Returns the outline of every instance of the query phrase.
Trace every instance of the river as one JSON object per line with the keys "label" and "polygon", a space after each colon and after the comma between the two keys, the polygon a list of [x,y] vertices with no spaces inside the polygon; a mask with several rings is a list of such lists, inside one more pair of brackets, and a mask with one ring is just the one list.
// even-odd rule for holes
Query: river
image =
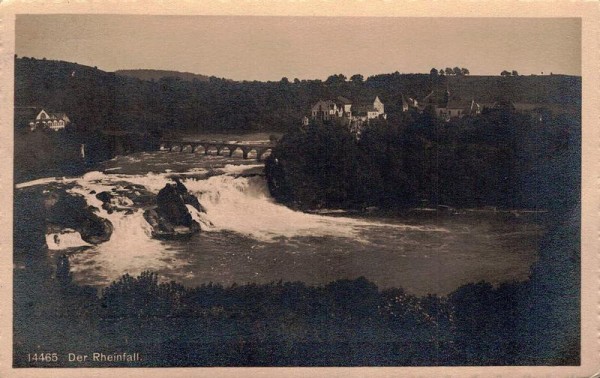
{"label": "river", "polygon": [[[324,284],[337,279],[351,279],[363,276],[382,288],[399,287],[418,295],[447,294],[463,284],[483,280],[494,283],[527,279],[530,267],[537,259],[538,243],[545,229],[535,222],[509,221],[502,217],[438,216],[398,217],[344,213],[312,214],[295,211],[275,202],[270,196],[262,171],[262,164],[252,159],[244,160],[240,156],[224,157],[199,153],[156,151],[119,156],[101,164],[98,169],[76,178],[38,180],[17,185],[17,190],[39,186],[83,196],[88,204],[99,208],[98,215],[111,221],[114,228],[110,241],[97,245],[88,245],[74,233],[48,232],[46,239],[50,258],[67,252],[75,282],[102,288],[125,273],[136,275],[145,270],[156,271],[162,280],[173,280],[189,287],[211,282],[225,285],[279,281],[300,281],[310,284]],[[155,194],[176,176],[180,177],[188,190],[196,196],[207,212],[202,213],[190,208],[192,215],[201,225],[202,231],[188,240],[161,241],[150,238],[150,228],[142,216],[143,210],[124,200],[122,206],[130,211],[106,212],[94,194],[104,191],[125,191],[129,184],[136,184]]]}

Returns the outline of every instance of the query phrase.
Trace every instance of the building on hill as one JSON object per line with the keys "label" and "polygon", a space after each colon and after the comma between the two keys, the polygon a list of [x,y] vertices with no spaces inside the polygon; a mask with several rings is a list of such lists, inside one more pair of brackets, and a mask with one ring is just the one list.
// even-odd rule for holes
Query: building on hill
{"label": "building on hill", "polygon": [[340,117],[343,115],[343,110],[339,107],[337,103],[331,100],[320,100],[312,106],[311,113],[311,118],[323,121],[325,121]]}
{"label": "building on hill", "polygon": [[385,108],[383,103],[377,95],[372,104],[359,105],[353,109],[353,102],[344,97],[340,96],[333,100],[320,100],[311,107],[311,119],[324,120],[330,120],[336,118],[345,118],[350,122],[358,120],[368,121],[369,120],[381,117],[385,119],[386,117]]}
{"label": "building on hill", "polygon": [[333,100],[320,100],[312,106],[311,111],[311,118],[321,120],[330,120],[334,118],[339,118],[344,117],[351,118],[352,114],[352,102],[344,97],[340,96]]}
{"label": "building on hill", "polygon": [[384,110],[384,105],[381,101],[377,95],[373,103],[373,108],[377,113],[376,117],[383,116],[381,117],[386,118],[385,109]]}
{"label": "building on hill", "polygon": [[422,112],[428,107],[432,108],[438,118],[448,121],[455,118],[460,118],[464,116],[472,116],[480,114],[482,109],[482,106],[473,100],[467,101],[452,98],[450,94],[449,90],[444,91],[436,90],[432,91],[418,103],[418,109]]}
{"label": "building on hill", "polygon": [[428,107],[433,107],[434,109],[441,108],[445,108],[449,100],[450,94],[448,90],[443,91],[441,90],[433,90],[418,103],[418,108],[420,112],[424,111]]}
{"label": "building on hill", "polygon": [[344,114],[343,115],[349,118],[352,116],[352,102],[348,99],[344,97],[338,95],[337,99],[337,103],[342,109]]}
{"label": "building on hill", "polygon": [[384,105],[381,101],[377,95],[372,104],[362,105],[357,107],[353,114],[353,121],[359,120],[363,122],[367,122],[373,119],[381,118],[386,119],[387,117],[385,110]]}
{"label": "building on hill", "polygon": [[58,131],[63,129],[72,122],[64,112],[49,112],[42,108],[35,107],[31,106],[32,107],[15,107],[15,121],[20,124],[24,120],[26,120],[29,131],[42,130],[49,130]]}
{"label": "building on hill", "polygon": [[[340,96],[333,100],[320,100],[311,107],[311,119],[323,121],[335,119],[339,119],[345,124],[349,126],[350,131],[354,133],[358,138],[365,126],[373,119],[386,119],[385,107],[383,102],[376,96],[372,103],[366,104],[361,104],[353,108],[352,101],[344,97]],[[309,117],[303,117],[302,124],[306,127],[309,123]]]}
{"label": "building on hill", "polygon": [[414,109],[418,109],[419,105],[418,101],[410,97],[408,97],[403,94],[402,93],[401,98],[402,112],[406,112],[410,110],[411,108]]}
{"label": "building on hill", "polygon": [[481,113],[481,106],[473,100],[469,102],[454,100],[449,100],[445,107],[436,107],[435,109],[436,115],[440,118],[448,121],[454,118],[460,118],[464,116],[472,116],[477,115]]}

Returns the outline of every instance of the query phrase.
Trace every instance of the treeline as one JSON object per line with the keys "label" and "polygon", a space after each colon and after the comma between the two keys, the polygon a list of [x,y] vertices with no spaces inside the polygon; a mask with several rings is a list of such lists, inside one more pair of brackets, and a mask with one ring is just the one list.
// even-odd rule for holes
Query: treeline
{"label": "treeline", "polygon": [[553,116],[547,111],[534,116],[518,113],[507,107],[488,110],[479,116],[466,117],[448,122],[441,121],[430,111],[422,114],[411,112],[371,122],[358,141],[345,126],[333,122],[315,123],[284,136],[267,161],[265,171],[272,195],[278,200],[294,207],[303,209],[327,207],[360,208],[375,206],[397,209],[422,205],[430,206],[445,205],[460,207],[477,206],[497,206],[503,208],[551,209],[568,207],[579,201],[580,175],[580,142],[581,124],[578,116]]}
{"label": "treeline", "polygon": [[[165,337],[173,342],[171,355],[157,353],[147,358],[170,365],[297,366],[374,366],[451,365],[475,364],[494,365],[515,363],[525,343],[519,337],[520,320],[516,307],[524,294],[522,284],[503,284],[496,288],[484,282],[464,286],[446,297],[431,295],[419,298],[400,289],[381,290],[364,278],[334,281],[324,286],[308,286],[299,282],[274,283],[261,285],[252,284],[227,287],[211,284],[189,289],[174,283],[158,283],[156,274],[144,273],[138,277],[125,276],[103,291],[100,314],[102,333],[118,335],[112,342],[119,346],[127,341],[164,342]],[[140,326],[156,334],[135,336],[135,330]]]}
{"label": "treeline", "polygon": [[113,129],[146,133],[169,131],[227,132],[254,131],[292,131],[317,100],[344,96],[357,103],[372,102],[376,95],[384,102],[388,115],[401,113],[401,94],[420,99],[433,90],[450,88],[452,99],[490,103],[510,97],[510,101],[549,104],[580,105],[581,78],[569,76],[516,77],[509,81],[502,77],[452,76],[431,78],[429,74],[401,74],[397,72],[372,76],[363,80],[362,75],[354,75],[349,81],[342,75],[333,75],[327,80],[289,80],[285,78],[277,82],[239,82],[218,78],[183,80],[177,77],[166,77],[149,81],[128,77],[73,63],[25,58],[15,58],[15,106],[42,106],[54,111],[65,111],[77,128],[84,131]]}

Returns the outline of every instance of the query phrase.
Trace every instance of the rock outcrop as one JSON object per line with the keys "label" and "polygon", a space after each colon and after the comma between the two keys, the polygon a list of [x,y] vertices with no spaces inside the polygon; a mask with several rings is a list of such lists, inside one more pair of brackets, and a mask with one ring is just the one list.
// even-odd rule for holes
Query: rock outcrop
{"label": "rock outcrop", "polygon": [[104,209],[110,214],[115,211],[128,213],[133,211],[134,207],[144,207],[154,204],[154,195],[142,186],[121,182],[123,183],[117,183],[117,186],[110,191],[103,191],[99,193],[95,193],[90,192],[90,194],[95,194],[95,197],[103,203],[102,208]]}
{"label": "rock outcrop", "polygon": [[105,242],[109,240],[113,231],[113,226],[109,220],[100,217],[95,214],[96,208],[88,206],[84,198],[80,196],[74,196],[60,192],[53,192],[45,198],[44,202],[46,213],[46,220],[49,227],[69,228],[78,231],[81,235],[82,240],[91,244],[97,244]]}
{"label": "rock outcrop", "polygon": [[175,239],[188,237],[200,231],[200,225],[193,219],[186,206],[188,204],[200,211],[204,211],[196,198],[188,192],[186,187],[177,179],[175,179],[175,184],[166,184],[164,188],[160,190],[156,198],[156,207],[145,211],[143,216],[152,227],[152,233],[153,237],[161,239]]}

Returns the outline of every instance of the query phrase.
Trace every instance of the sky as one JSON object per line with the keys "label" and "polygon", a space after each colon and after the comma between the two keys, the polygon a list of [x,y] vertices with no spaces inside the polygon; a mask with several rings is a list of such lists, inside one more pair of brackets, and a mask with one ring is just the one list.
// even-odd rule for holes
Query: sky
{"label": "sky", "polygon": [[237,80],[279,80],[283,77],[305,79],[326,79],[329,75],[342,73],[348,77],[356,73],[366,77],[383,73],[428,73],[431,68],[466,67],[472,75],[497,75],[504,70],[516,70],[521,74],[558,74],[581,75],[581,20],[576,18],[426,18],[368,17],[269,17],[247,16],[151,16],[129,15],[17,15],[15,53],[20,56],[61,60],[97,67],[108,72],[123,69],[158,69],[182,71]]}

